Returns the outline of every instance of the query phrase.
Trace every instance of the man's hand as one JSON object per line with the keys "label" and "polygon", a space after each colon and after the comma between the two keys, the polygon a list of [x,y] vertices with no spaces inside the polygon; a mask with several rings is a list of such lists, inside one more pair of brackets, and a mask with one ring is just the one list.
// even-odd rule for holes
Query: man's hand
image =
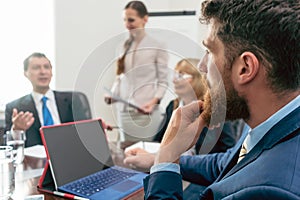
{"label": "man's hand", "polygon": [[126,151],[125,150],[125,155],[124,164],[125,164],[133,168],[143,171],[149,171],[151,167],[154,163],[155,154],[150,153],[140,148],[133,148],[135,149],[130,149]]}
{"label": "man's hand", "polygon": [[12,117],[12,124],[13,122],[12,129],[15,130],[22,130],[26,131],[29,127],[30,128],[34,121],[35,120],[32,113],[27,111],[25,113],[22,111],[18,113],[18,111],[15,107],[13,110]]}
{"label": "man's hand", "polygon": [[163,138],[161,144],[159,151],[155,159],[155,164],[166,162],[173,162],[178,163],[180,155],[192,147],[197,141],[203,128],[205,127],[205,123],[200,114],[202,109],[203,103],[202,101],[197,101],[183,107],[180,107],[174,111]]}

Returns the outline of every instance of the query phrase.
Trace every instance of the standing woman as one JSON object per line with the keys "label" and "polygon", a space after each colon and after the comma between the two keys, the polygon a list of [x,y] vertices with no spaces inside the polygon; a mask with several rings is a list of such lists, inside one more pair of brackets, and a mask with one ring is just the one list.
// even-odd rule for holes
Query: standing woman
{"label": "standing woman", "polygon": [[[140,110],[133,109],[125,104],[118,105],[118,122],[120,127],[121,139],[122,141],[127,140],[135,141],[144,140],[151,140],[153,136],[158,132],[162,117],[160,112],[158,106],[165,93],[168,83],[168,54],[164,45],[163,44],[146,33],[145,26],[148,20],[148,12],[146,6],[140,1],[131,1],[124,7],[124,16],[123,14],[124,23],[129,32],[129,37],[124,44],[124,50],[117,63],[116,79],[111,90],[114,95],[119,96],[129,102],[141,108]],[[112,97],[105,97],[105,101],[109,104],[115,101]]]}

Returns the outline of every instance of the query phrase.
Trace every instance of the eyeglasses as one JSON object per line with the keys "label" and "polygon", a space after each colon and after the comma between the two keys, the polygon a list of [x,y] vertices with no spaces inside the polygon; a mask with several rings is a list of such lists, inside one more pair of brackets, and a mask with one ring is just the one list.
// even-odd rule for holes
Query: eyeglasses
{"label": "eyeglasses", "polygon": [[189,74],[176,72],[174,74],[174,78],[177,79],[186,79],[193,78],[193,76]]}

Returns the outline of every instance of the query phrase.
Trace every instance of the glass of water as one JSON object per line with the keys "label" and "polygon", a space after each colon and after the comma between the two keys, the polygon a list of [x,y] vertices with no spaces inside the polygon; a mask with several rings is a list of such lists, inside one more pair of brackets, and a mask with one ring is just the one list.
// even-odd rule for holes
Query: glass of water
{"label": "glass of water", "polygon": [[0,146],[0,199],[8,199],[12,194],[14,190],[15,183],[14,176],[14,172],[12,147],[8,146]]}
{"label": "glass of water", "polygon": [[24,131],[20,131],[19,130],[15,131],[7,131],[6,134],[6,139],[7,145],[12,147],[13,149],[13,153],[14,157],[13,161],[15,165],[21,164],[23,162],[24,158],[24,151],[26,136]]}

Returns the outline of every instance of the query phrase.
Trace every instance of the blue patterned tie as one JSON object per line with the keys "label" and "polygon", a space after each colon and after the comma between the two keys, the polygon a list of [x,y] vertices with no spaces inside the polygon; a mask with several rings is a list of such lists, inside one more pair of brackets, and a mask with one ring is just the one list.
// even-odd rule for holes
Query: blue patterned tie
{"label": "blue patterned tie", "polygon": [[42,109],[44,124],[44,126],[52,125],[54,124],[53,119],[49,110],[47,107],[46,103],[48,99],[48,98],[44,96],[42,99],[43,104]]}

